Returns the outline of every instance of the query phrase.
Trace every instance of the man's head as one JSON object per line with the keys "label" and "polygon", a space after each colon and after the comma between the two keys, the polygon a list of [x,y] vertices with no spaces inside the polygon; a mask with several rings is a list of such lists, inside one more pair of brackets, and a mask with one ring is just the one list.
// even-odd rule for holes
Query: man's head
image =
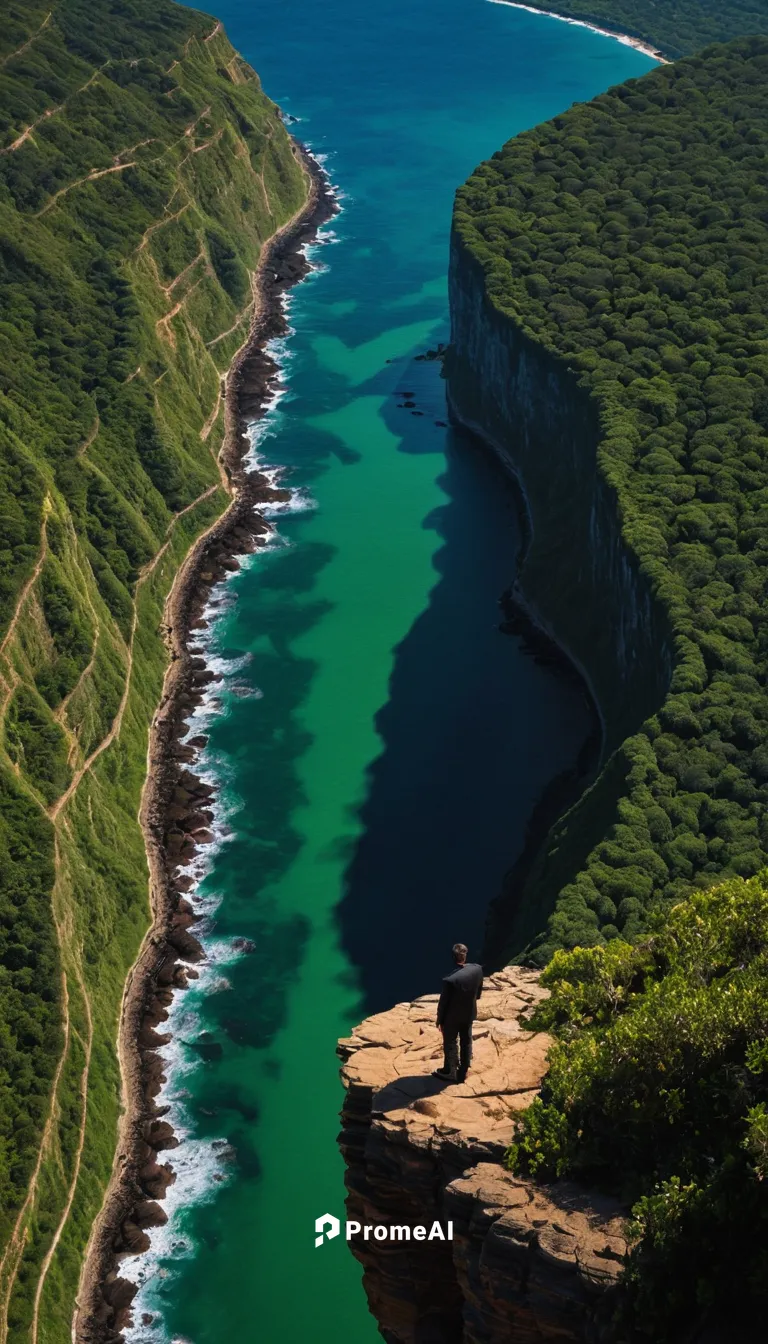
{"label": "man's head", "polygon": [[452,952],[454,960],[457,965],[463,965],[466,961],[468,953],[468,950],[466,945],[457,942],[453,947]]}

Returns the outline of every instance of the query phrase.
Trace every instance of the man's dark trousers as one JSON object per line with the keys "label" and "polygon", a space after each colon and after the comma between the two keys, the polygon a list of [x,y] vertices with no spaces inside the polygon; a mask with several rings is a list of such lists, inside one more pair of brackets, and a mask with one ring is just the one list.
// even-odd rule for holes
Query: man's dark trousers
{"label": "man's dark trousers", "polygon": [[437,1021],[443,1033],[444,1043],[444,1071],[462,1081],[470,1067],[472,1050],[472,1024],[477,1015],[477,1000],[482,993],[483,975],[482,967],[475,963],[464,963],[457,966],[449,976],[444,977],[437,1013]]}
{"label": "man's dark trousers", "polygon": [[472,1054],[472,1021],[459,1024],[447,1025],[443,1027],[444,1058],[444,1069],[462,1081],[470,1067]]}

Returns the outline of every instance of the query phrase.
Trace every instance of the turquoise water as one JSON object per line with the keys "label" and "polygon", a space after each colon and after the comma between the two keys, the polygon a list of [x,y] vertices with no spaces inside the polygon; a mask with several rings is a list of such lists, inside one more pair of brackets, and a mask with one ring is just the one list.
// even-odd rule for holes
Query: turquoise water
{"label": "turquoise water", "polygon": [[335,1143],[340,1095],[333,1045],[363,1013],[437,987],[448,947],[459,937],[479,953],[485,909],[519,851],[528,815],[546,782],[573,762],[587,729],[587,710],[577,689],[527,656],[519,640],[499,634],[497,598],[513,575],[520,536],[514,498],[475,444],[447,428],[439,366],[413,357],[447,337],[446,264],[452,195],[459,182],[510,135],[652,65],[645,56],[591,32],[481,0],[425,0],[364,9],[350,1],[222,0],[215,8],[235,43],[326,165],[344,205],[312,256],[319,269],[290,298],[291,337],[278,348],[287,393],[259,430],[257,451],[295,489],[294,510],[274,519],[280,536],[225,587],[209,639],[225,679],[209,709],[205,766],[222,786],[230,832],[201,887],[211,912],[208,968],[176,1006],[168,1099],[186,1138],[173,1160],[180,1174],[170,1196],[171,1221],[131,1270],[142,1278],[134,1340],[175,1339],[200,1343],[375,1340],[356,1264],[340,1241],[314,1249],[314,1219],[325,1211],[343,1215],[343,1174]]}

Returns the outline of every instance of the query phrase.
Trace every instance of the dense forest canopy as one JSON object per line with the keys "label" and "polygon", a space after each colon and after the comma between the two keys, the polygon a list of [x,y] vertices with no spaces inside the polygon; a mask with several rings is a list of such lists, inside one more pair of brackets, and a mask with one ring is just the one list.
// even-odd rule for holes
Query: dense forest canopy
{"label": "dense forest canopy", "polygon": [[459,236],[484,268],[489,299],[525,333],[553,353],[594,400],[602,424],[598,467],[615,490],[625,538],[671,621],[676,664],[667,701],[620,752],[626,781],[615,824],[562,892],[537,956],[543,962],[555,949],[639,936],[650,914],[725,875],[752,876],[768,863],[768,604],[768,331],[768,38],[739,39],[625,84],[508,143],[458,193],[455,222]]}
{"label": "dense forest canopy", "polygon": [[[162,599],[186,549],[226,504],[218,460],[224,429],[220,379],[247,334],[252,313],[251,281],[263,241],[302,204],[306,180],[274,104],[263,95],[256,74],[233,51],[215,19],[164,0],[12,0],[3,4],[0,28],[0,1337],[27,1338],[37,1278],[63,1209],[67,1220],[41,1302],[45,1339],[67,1339],[80,1256],[110,1166],[119,1096],[114,1041],[121,988],[148,920],[145,856],[137,819],[149,721],[160,693],[165,654],[160,633]],[[88,1122],[82,1161],[76,1157],[86,1092]]]}
{"label": "dense forest canopy", "polygon": [[714,42],[721,42],[737,36],[768,33],[768,0],[524,0],[531,7],[558,14],[638,38],[661,50],[664,55],[672,58],[692,53]]}
{"label": "dense forest canopy", "polygon": [[703,1338],[702,1325],[724,1331],[706,1338],[747,1339],[768,1304],[768,1209],[764,1181],[768,1171],[768,894],[764,879],[734,879],[717,889],[696,895],[675,907],[647,940],[634,946],[618,939],[604,947],[557,953],[542,976],[552,995],[537,1013],[538,1025],[556,1033],[542,1095],[522,1117],[508,1160],[513,1169],[546,1178],[573,1177],[617,1192],[634,1205],[621,1337],[668,1344]]}

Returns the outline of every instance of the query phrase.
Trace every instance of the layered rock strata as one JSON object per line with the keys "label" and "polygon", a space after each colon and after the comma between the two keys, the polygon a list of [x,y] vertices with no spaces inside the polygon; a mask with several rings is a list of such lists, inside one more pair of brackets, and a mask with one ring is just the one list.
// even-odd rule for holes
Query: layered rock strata
{"label": "layered rock strata", "polygon": [[340,1144],[347,1166],[348,1218],[362,1224],[453,1225],[452,1241],[350,1240],[351,1248],[364,1267],[364,1284],[371,1310],[387,1344],[541,1344],[545,1341],[602,1341],[625,1251],[620,1205],[563,1182],[546,1188],[515,1177],[502,1166],[517,1114],[537,1096],[551,1039],[526,1027],[525,1015],[545,994],[534,972],[512,967],[487,978],[475,1025],[473,1067],[464,1085],[446,1085],[431,1075],[442,1059],[440,1034],[435,1025],[436,995],[428,995],[367,1019],[339,1044],[345,1093]]}

